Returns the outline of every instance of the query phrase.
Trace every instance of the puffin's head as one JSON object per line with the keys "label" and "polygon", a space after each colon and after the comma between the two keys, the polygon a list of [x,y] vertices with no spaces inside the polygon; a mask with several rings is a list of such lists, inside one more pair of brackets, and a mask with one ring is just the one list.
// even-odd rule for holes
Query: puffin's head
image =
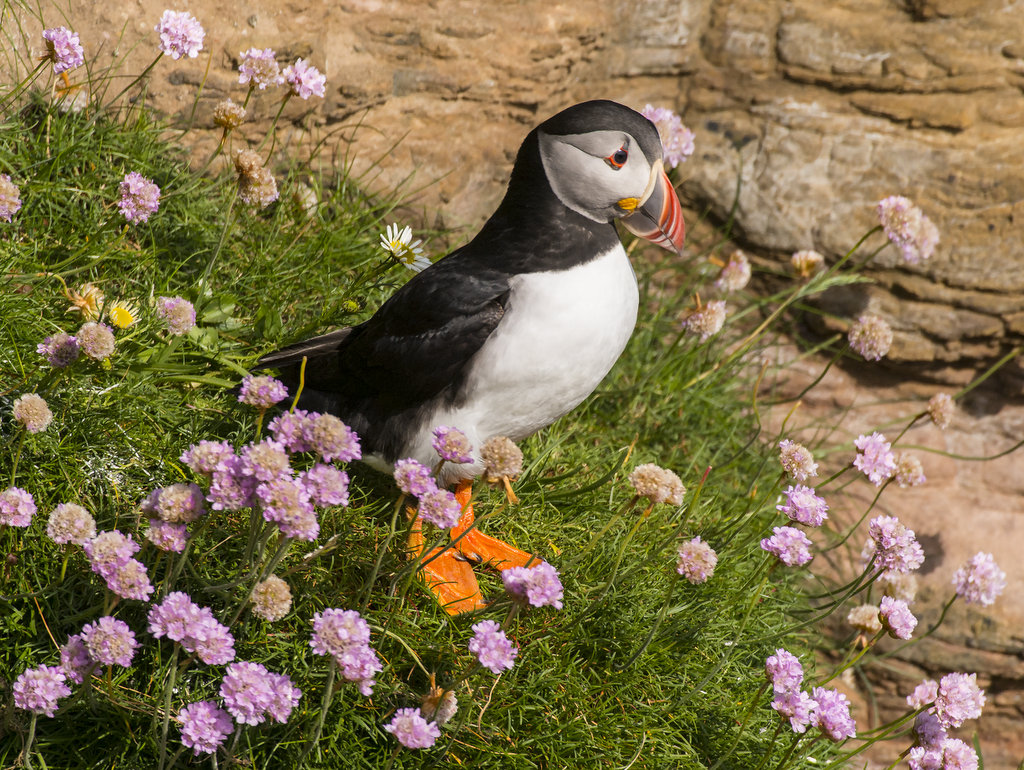
{"label": "puffin's head", "polygon": [[544,172],[554,193],[564,205],[585,217],[598,222],[610,222],[619,218],[632,233],[679,253],[685,237],[685,227],[678,198],[663,168],[663,150],[658,132],[653,123],[636,111],[612,101],[598,100],[577,104],[557,114],[538,126],[536,130]]}

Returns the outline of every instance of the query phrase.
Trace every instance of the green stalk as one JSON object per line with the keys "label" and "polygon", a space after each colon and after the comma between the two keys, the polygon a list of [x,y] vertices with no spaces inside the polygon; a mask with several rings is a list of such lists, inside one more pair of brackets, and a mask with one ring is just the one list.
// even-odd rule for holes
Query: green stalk
{"label": "green stalk", "polygon": [[288,89],[281,103],[269,129],[257,149],[261,149],[265,145],[268,138],[272,138],[271,146],[268,151],[265,163],[269,163],[276,145],[276,126],[281,116],[286,105],[292,95],[292,91]]}
{"label": "green stalk", "polygon": [[780,721],[777,725],[770,742],[767,748],[766,752],[761,761],[757,766],[755,770],[762,770],[770,758],[771,754],[771,750],[774,746],[784,724]]}
{"label": "green stalk", "polygon": [[29,770],[32,768],[31,757],[31,748],[34,740],[38,715],[37,713],[33,712],[30,721],[29,729],[24,751],[25,767]]}
{"label": "green stalk", "polygon": [[47,57],[41,57],[35,68],[28,73],[25,78],[15,85],[10,92],[6,94],[4,99],[0,104],[0,113],[6,112],[7,108],[17,97],[26,88],[37,78],[40,72],[47,64],[51,60]]}
{"label": "green stalk", "polygon": [[591,538],[587,545],[578,551],[572,560],[568,561],[562,569],[565,569],[575,565],[599,542],[600,542],[614,524],[624,515],[636,505],[640,498],[639,494],[634,496],[621,506],[606,523],[600,531]]}
{"label": "green stalk", "polygon": [[741,740],[747,724],[752,714],[770,684],[766,681],[758,690],[740,721],[740,727],[733,742],[725,752],[721,754],[715,763],[709,770],[716,770],[727,759],[732,755]]}
{"label": "green stalk", "polygon": [[317,757],[318,762],[321,758],[321,752],[319,746],[319,742],[325,722],[328,710],[333,696],[334,690],[335,677],[337,666],[338,665],[332,655],[329,660],[328,669],[328,676],[327,683],[322,701],[320,713],[315,731],[313,736],[303,755],[303,760],[315,746]]}
{"label": "green stalk", "polygon": [[27,429],[20,430],[17,446],[16,444],[11,474],[11,485],[14,486],[17,474],[17,470],[27,430]]}
{"label": "green stalk", "polygon": [[163,770],[166,760],[166,748],[170,717],[171,699],[177,673],[177,664],[180,648],[180,643],[175,641],[168,674],[168,680],[165,687],[159,756],[158,770]]}
{"label": "green stalk", "polygon": [[385,554],[390,552],[390,545],[397,533],[397,520],[406,496],[402,494],[396,501],[389,526],[389,533],[381,547],[377,549],[377,558],[364,586],[360,603],[360,611],[365,612],[370,600],[372,588],[376,581]]}
{"label": "green stalk", "polygon": [[157,56],[145,69],[106,104],[101,107],[97,112],[97,116],[105,114],[117,100],[138,83],[142,81],[156,65],[164,55],[162,50]]}
{"label": "green stalk", "polygon": [[679,578],[678,572],[673,571],[668,591],[664,602],[655,621],[651,626],[644,640],[634,653],[622,664],[613,664],[613,670],[620,671],[632,665],[647,648],[653,639],[658,629],[664,620],[666,616],[672,600],[674,591]]}
{"label": "green stalk", "polygon": [[197,305],[205,304],[205,299],[204,295],[207,287],[207,281],[210,275],[225,242],[227,234],[234,223],[235,215],[235,203],[238,197],[236,190],[230,201],[228,210],[225,216],[225,221],[224,226],[221,230],[217,244],[206,266],[198,284],[197,293]]}
{"label": "green stalk", "polygon": [[859,662],[870,649],[887,633],[885,629],[882,629],[870,640],[864,646],[859,652],[852,656],[848,654],[847,659],[839,666],[825,679],[820,682],[818,686],[823,686],[838,677],[844,672]]}

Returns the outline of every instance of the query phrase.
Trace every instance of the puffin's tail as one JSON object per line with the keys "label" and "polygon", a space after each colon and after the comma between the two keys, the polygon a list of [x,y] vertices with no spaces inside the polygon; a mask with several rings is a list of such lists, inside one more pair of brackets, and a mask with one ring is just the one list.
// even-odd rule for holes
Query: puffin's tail
{"label": "puffin's tail", "polygon": [[321,412],[334,412],[339,406],[337,363],[334,355],[342,346],[352,331],[352,327],[347,327],[292,344],[266,355],[259,359],[253,369],[275,368],[280,370],[280,378],[291,394],[295,394],[301,377],[302,363],[305,357],[304,387],[299,402],[300,408]]}
{"label": "puffin's tail", "polygon": [[281,368],[298,367],[304,358],[312,361],[337,351],[342,345],[352,331],[352,327],[346,327],[325,334],[292,344],[261,357],[257,362],[254,368],[264,369],[269,368]]}

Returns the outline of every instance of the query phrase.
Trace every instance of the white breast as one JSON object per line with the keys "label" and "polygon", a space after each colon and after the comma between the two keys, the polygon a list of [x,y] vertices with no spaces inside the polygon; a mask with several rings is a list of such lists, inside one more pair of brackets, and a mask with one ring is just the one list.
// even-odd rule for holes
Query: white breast
{"label": "white breast", "polygon": [[639,299],[636,279],[623,247],[619,245],[584,265],[563,271],[526,274],[514,277],[504,318],[471,362],[465,402],[461,407],[439,409],[429,420],[413,456],[425,461],[437,459],[429,447],[431,429],[437,425],[451,425],[465,432],[476,447],[490,437],[501,435],[520,441],[570,411],[593,392],[621,354],[635,326]]}

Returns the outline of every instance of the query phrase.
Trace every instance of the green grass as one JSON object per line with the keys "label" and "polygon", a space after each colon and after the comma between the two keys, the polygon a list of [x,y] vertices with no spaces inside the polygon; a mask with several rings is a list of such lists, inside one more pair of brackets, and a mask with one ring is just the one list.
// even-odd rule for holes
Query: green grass
{"label": "green grass", "polygon": [[[327,607],[358,608],[373,625],[373,643],[386,664],[371,699],[347,683],[336,685],[313,766],[534,768],[709,767],[775,767],[790,745],[762,694],[764,659],[781,645],[800,655],[811,670],[813,636],[791,628],[808,601],[797,591],[801,573],[775,569],[767,578],[759,541],[777,520],[778,467],[753,407],[754,378],[740,356],[725,356],[727,338],[700,345],[679,332],[679,310],[702,278],[696,265],[652,254],[638,260],[644,311],[629,347],[598,393],[571,414],[524,443],[527,467],[516,487],[522,504],[509,508],[501,491],[477,484],[477,509],[486,531],[539,553],[562,571],[566,608],[521,611],[507,628],[520,653],[515,668],[498,678],[476,669],[467,679],[471,617],[449,618],[414,580],[402,552],[405,518],[393,515],[398,494],[388,478],[354,465],[351,505],[322,510],[319,542],[294,545],[276,573],[286,575],[296,598],[290,615],[273,625],[245,613],[233,629],[238,657],[290,675],[305,694],[288,723],[245,728],[233,754],[252,767],[298,767],[318,721],[328,665],[309,648],[312,615]],[[366,195],[341,166],[321,170],[319,157],[277,170],[281,201],[257,214],[235,202],[233,176],[191,173],[173,132],[139,105],[120,111],[61,113],[36,93],[9,113],[0,129],[0,169],[20,185],[24,207],[0,235],[0,487],[15,484],[33,493],[40,511],[28,529],[0,528],[0,554],[7,556],[0,586],[0,765],[16,765],[27,733],[28,715],[13,707],[10,684],[24,668],[58,662],[57,646],[110,608],[112,598],[77,547],[58,547],[45,536],[46,516],[60,502],[78,502],[94,514],[100,529],[119,528],[143,542],[145,521],[137,506],[154,487],[193,478],[177,458],[192,442],[224,438],[239,446],[257,436],[257,415],[238,403],[232,388],[260,353],[315,331],[365,318],[407,275],[382,260],[375,241],[396,201]],[[172,647],[146,632],[146,603],[124,600],[112,612],[131,626],[142,644],[132,669],[117,669],[66,701],[55,719],[39,718],[33,749],[34,764],[50,767],[156,767],[163,683]],[[66,371],[52,371],[34,349],[46,335],[79,326],[62,289],[89,282],[142,308],[140,323],[117,334],[119,348],[108,366],[81,359]],[[252,585],[213,588],[242,576],[250,513],[208,515],[173,586],[229,619]],[[399,752],[382,726],[395,708],[418,705],[430,673],[443,686],[454,682],[461,707],[432,750]],[[645,520],[640,508],[615,516],[632,495],[625,475],[641,461],[676,469],[689,489],[683,507],[657,506]],[[119,180],[131,169],[152,178],[163,191],[160,210],[145,224],[125,227],[115,205]],[[697,534],[717,548],[720,560],[711,581],[694,586],[675,575],[675,546]],[[196,303],[199,326],[182,339],[169,337],[151,309],[153,297],[177,295]],[[223,667],[192,663],[178,677],[171,708],[216,695]],[[13,399],[28,391],[45,396],[55,416],[47,432],[26,437],[10,416]],[[159,594],[169,589],[177,561],[148,548],[141,553]],[[510,611],[496,575],[480,570],[481,584],[495,602],[479,616],[503,620]],[[309,217],[290,198],[299,183],[309,180],[322,199]],[[759,698],[736,748],[728,755],[753,698]],[[301,558],[333,537],[330,548],[313,561]],[[832,746],[818,741],[808,752],[823,760]],[[208,763],[178,754],[178,768]],[[594,534],[611,522],[607,534],[585,551]],[[168,752],[181,747],[172,723]],[[762,311],[754,304],[739,329]]]}

